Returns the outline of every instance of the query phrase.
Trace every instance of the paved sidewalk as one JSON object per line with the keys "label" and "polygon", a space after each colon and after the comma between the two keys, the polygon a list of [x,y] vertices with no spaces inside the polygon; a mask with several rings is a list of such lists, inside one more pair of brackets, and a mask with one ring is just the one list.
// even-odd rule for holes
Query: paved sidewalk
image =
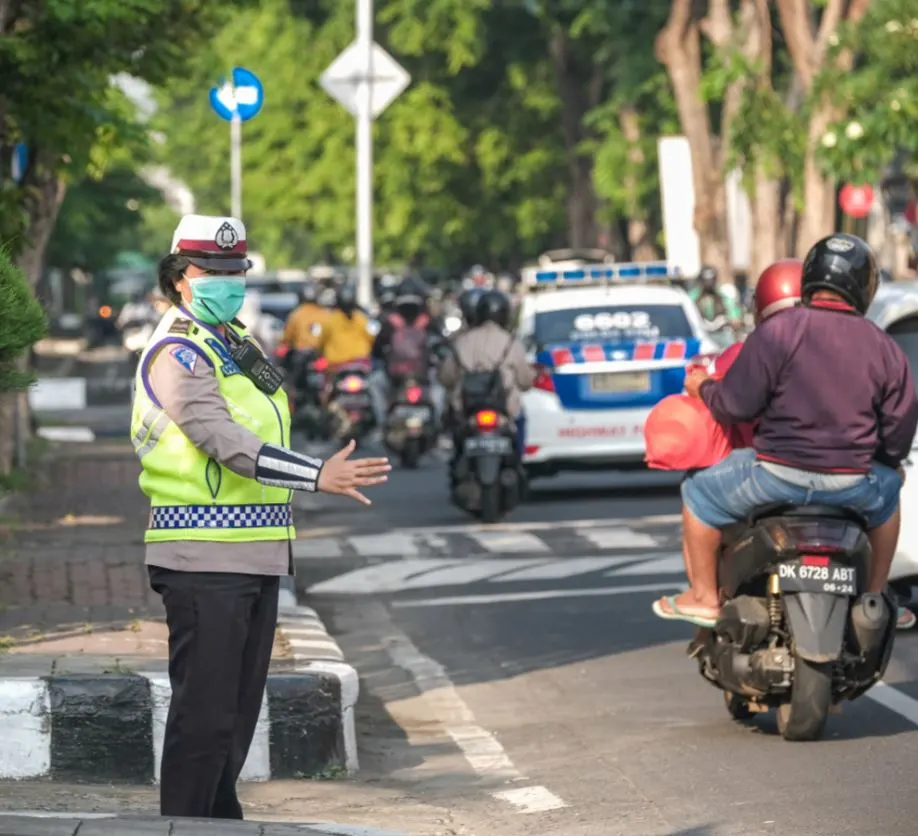
{"label": "paved sidewalk", "polygon": [[[171,693],[167,672],[168,640],[161,600],[150,588],[144,561],[143,537],[149,506],[138,486],[139,465],[128,443],[54,445],[37,474],[32,491],[17,496],[0,511],[0,779],[49,777],[58,781],[144,784],[158,780],[163,734]],[[297,605],[292,594],[285,600],[260,719],[241,780],[335,776],[357,769],[354,709],[358,693],[357,673],[344,662],[339,648],[313,611]]]}
{"label": "paved sidewalk", "polygon": [[[144,562],[143,533],[149,506],[137,483],[140,467],[128,443],[61,445],[53,448],[33,490],[15,497],[0,519],[0,647],[7,650],[0,657],[0,675],[15,669],[37,675],[111,670],[141,664],[148,670],[164,670],[167,648],[164,612],[159,596],[150,588]],[[287,643],[279,640],[275,647],[276,662],[291,658]]]}

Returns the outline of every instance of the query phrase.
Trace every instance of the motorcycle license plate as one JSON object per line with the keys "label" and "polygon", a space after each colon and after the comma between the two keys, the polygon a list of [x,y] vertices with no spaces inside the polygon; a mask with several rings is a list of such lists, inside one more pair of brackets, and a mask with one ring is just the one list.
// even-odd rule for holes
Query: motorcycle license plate
{"label": "motorcycle license plate", "polygon": [[464,447],[464,453],[468,456],[499,455],[508,455],[512,450],[512,444],[510,439],[503,436],[496,436],[492,437],[484,436],[477,436],[466,440]]}
{"label": "motorcycle license plate", "polygon": [[781,563],[778,567],[779,587],[781,591],[792,592],[810,592],[840,595],[856,595],[857,580],[855,567],[848,566],[825,560],[807,562],[802,561],[798,562]]}
{"label": "motorcycle license plate", "polygon": [[395,406],[393,410],[394,417],[406,420],[413,420],[426,421],[430,416],[430,411],[429,407],[406,406]]}
{"label": "motorcycle license plate", "polygon": [[364,394],[348,395],[340,394],[336,399],[341,407],[348,410],[368,408],[370,404],[369,396]]}

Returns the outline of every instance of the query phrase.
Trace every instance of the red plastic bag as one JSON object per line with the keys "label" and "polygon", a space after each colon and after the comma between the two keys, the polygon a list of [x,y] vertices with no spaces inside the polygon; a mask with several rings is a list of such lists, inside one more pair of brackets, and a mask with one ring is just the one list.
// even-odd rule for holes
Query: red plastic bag
{"label": "red plastic bag", "polygon": [[708,467],[724,459],[734,448],[729,430],[718,423],[701,400],[684,394],[667,396],[651,410],[645,423],[644,432],[646,447],[645,460],[649,467],[654,469],[678,471]]}

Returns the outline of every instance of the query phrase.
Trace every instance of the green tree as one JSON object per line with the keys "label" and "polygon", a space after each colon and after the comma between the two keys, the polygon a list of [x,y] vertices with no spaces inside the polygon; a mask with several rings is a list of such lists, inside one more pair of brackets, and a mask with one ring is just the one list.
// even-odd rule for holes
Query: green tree
{"label": "green tree", "polygon": [[31,346],[46,334],[45,316],[40,304],[34,296],[24,275],[13,262],[9,248],[0,248],[0,394],[21,391],[28,387],[34,380],[33,376],[22,370],[20,366],[21,359]]}
{"label": "green tree", "polygon": [[918,158],[918,133],[915,129],[918,118],[918,22],[914,0],[875,0],[860,25],[847,27],[841,34],[835,47],[836,52],[852,51],[857,58],[852,72],[827,72],[820,81],[822,89],[830,90],[834,100],[843,103],[843,108],[821,139],[819,154],[824,168],[838,179],[860,183],[874,183],[880,180],[896,151],[903,150],[916,166]]}
{"label": "green tree", "polygon": [[22,271],[18,269],[12,259],[8,248],[0,246],[0,478],[9,472],[15,455],[17,403],[25,399],[19,394],[31,384],[34,378],[27,370],[27,351],[46,333],[46,325],[43,311]]}
{"label": "green tree", "polygon": [[[378,4],[377,37],[412,74],[412,85],[374,125],[376,258],[379,263],[420,260],[439,266],[472,260],[504,261],[563,239],[564,189],[557,95],[542,52],[532,48],[542,35],[528,11],[480,0],[441,0],[419,4],[418,0],[390,0]],[[266,101],[262,113],[244,126],[244,214],[254,247],[275,264],[305,262],[330,249],[341,255],[354,246],[354,123],[352,117],[318,86],[318,77],[353,37],[353,6],[336,2],[293,3],[288,0],[266,0],[260,7],[232,14],[206,54],[201,54],[186,79],[163,90],[157,126],[167,135],[163,158],[194,191],[202,212],[227,212],[229,207],[228,128],[209,109],[205,91],[235,64],[251,67],[265,83]]]}
{"label": "green tree", "polygon": [[112,76],[124,72],[156,83],[182,71],[185,61],[229,4],[215,4],[198,0],[49,0],[25,0],[4,6],[0,21],[0,77],[4,80],[0,95],[0,158],[7,159],[11,145],[19,141],[28,144],[30,164],[21,185],[0,178],[0,240],[11,241],[33,285],[38,278],[44,252],[68,183],[79,182],[87,171],[105,165],[114,148],[132,142],[143,142],[145,135],[111,83]]}

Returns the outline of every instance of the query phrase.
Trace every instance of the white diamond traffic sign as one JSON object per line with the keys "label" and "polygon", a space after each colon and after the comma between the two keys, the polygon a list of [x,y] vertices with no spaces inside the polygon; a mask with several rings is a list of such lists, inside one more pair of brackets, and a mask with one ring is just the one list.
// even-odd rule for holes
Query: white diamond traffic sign
{"label": "white diamond traffic sign", "polygon": [[375,118],[387,108],[404,90],[411,81],[410,74],[393,59],[382,47],[374,43],[369,67],[364,49],[355,41],[342,52],[321,76],[320,83],[325,91],[357,118],[359,114],[358,95],[362,85],[369,82],[371,86],[371,118]]}

